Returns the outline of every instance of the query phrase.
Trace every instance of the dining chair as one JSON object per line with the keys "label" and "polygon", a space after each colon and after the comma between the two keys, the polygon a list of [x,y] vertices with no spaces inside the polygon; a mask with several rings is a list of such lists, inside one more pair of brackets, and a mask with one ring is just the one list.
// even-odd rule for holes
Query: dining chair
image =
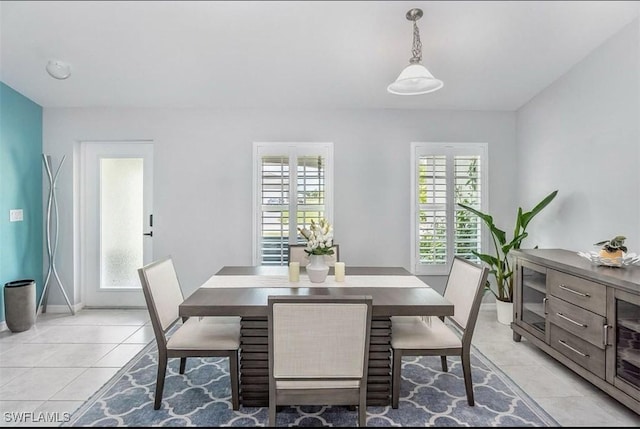
{"label": "dining chair", "polygon": [[[289,244],[289,262],[296,261],[300,263],[300,267],[304,267],[309,264],[309,260],[308,256],[305,252],[306,244]],[[333,245],[334,255],[325,255],[325,261],[329,267],[334,267],[335,262],[339,261],[339,247],[338,243]]]}
{"label": "dining chair", "polygon": [[269,387],[269,426],[276,426],[276,407],[280,405],[357,405],[359,426],[366,426],[366,404],[370,331],[371,327],[372,301],[371,296],[357,296],[353,295],[338,298],[326,296],[268,296]]}
{"label": "dining chair", "polygon": [[167,257],[144,266],[138,270],[158,349],[158,366],[154,407],[157,411],[161,405],[168,358],[180,358],[179,373],[184,375],[187,357],[227,357],[229,361],[229,370],[231,386],[232,406],[234,410],[239,409],[238,354],[240,339],[240,317],[218,317],[188,318],[169,335],[167,335],[179,318],[179,305],[183,302],[184,298],[171,257]]}
{"label": "dining chair", "polygon": [[[402,356],[441,356],[442,371],[448,372],[446,356],[460,356],[461,360],[468,404],[473,407],[474,400],[470,360],[470,347],[480,305],[489,269],[459,257],[455,257],[451,267],[444,293],[444,297],[454,305],[454,315],[440,318],[432,317],[426,319],[418,317],[410,318],[392,318],[392,350],[393,354],[392,371],[392,408],[398,408],[401,378]],[[446,319],[462,333],[460,338],[449,325],[445,323]]]}

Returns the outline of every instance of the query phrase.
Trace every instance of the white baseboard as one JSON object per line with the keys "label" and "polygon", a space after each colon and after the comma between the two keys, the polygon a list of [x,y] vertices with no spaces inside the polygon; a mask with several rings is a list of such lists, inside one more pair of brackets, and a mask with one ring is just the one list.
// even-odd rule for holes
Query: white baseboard
{"label": "white baseboard", "polygon": [[6,324],[7,323],[3,321],[1,322],[0,323],[0,332],[8,330],[8,328]]}
{"label": "white baseboard", "polygon": [[[48,304],[46,308],[47,313],[70,313],[69,307],[65,304],[66,305],[54,305]],[[85,307],[82,302],[73,305],[74,313]],[[38,315],[42,314],[42,305],[38,310]]]}

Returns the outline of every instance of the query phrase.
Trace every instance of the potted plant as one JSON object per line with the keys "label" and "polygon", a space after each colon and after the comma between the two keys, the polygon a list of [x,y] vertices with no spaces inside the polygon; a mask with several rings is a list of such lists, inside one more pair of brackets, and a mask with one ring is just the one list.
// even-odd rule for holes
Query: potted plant
{"label": "potted plant", "polygon": [[333,229],[330,223],[326,219],[322,218],[316,223],[312,218],[310,228],[298,228],[299,233],[307,240],[307,244],[304,250],[309,256],[310,263],[305,268],[311,282],[316,283],[320,283],[325,281],[329,268],[325,261],[324,255],[334,255],[333,233]]}
{"label": "potted plant", "polygon": [[530,211],[524,213],[521,207],[518,208],[513,236],[508,242],[506,233],[495,225],[492,216],[467,205],[460,203],[458,205],[479,217],[485,224],[491,233],[494,250],[494,254],[486,254],[472,251],[478,258],[490,267],[490,273],[493,277],[495,282],[495,290],[488,280],[485,288],[494,294],[498,308],[498,319],[501,323],[510,324],[513,314],[512,308],[513,300],[513,266],[510,256],[511,249],[519,249],[523,240],[528,236],[526,229],[532,219],[556,197],[558,190],[549,194]]}
{"label": "potted plant", "polygon": [[596,246],[603,246],[599,252],[600,258],[603,264],[613,266],[622,266],[622,259],[627,251],[627,247],[623,244],[627,237],[619,235],[611,239],[602,241],[594,244]]}

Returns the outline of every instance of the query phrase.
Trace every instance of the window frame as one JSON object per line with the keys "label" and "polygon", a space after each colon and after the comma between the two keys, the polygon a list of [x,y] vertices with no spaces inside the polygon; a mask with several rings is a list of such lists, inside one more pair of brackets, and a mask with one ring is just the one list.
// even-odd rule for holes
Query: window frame
{"label": "window frame", "polygon": [[[297,157],[307,155],[320,155],[324,157],[324,188],[324,217],[335,227],[333,220],[333,177],[334,173],[333,162],[333,142],[253,142],[253,186],[252,191],[253,199],[252,244],[252,262],[254,266],[261,265],[261,231],[262,195],[261,191],[262,179],[261,161],[263,156],[289,156],[289,184],[289,207],[290,219],[295,219],[294,223],[289,221],[289,244],[298,244],[296,227],[297,219],[297,168],[292,168],[293,164],[297,167]],[[294,158],[295,163],[291,164]]]}
{"label": "window frame", "polygon": [[[449,197],[449,188],[453,193],[453,170],[448,169],[446,178],[447,182],[447,201],[446,205],[447,219],[447,237],[446,241],[447,253],[446,263],[441,265],[419,264],[419,234],[418,229],[419,223],[418,218],[420,210],[418,195],[418,163],[421,156],[440,156],[469,155],[479,155],[481,162],[480,192],[481,198],[480,210],[487,213],[489,206],[489,194],[488,190],[489,176],[489,163],[488,144],[481,142],[411,142],[411,163],[410,216],[411,258],[410,262],[411,272],[416,275],[448,275],[454,256],[454,229],[452,228],[453,220],[451,213],[455,213],[455,200],[453,196]],[[482,224],[480,237],[481,241],[481,253],[487,253],[488,233],[484,224]]]}

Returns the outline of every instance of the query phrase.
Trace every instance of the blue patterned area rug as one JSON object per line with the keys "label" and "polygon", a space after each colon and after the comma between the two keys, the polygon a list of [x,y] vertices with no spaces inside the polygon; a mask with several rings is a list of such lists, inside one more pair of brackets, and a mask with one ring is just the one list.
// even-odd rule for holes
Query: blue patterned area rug
{"label": "blue patterned area rug", "polygon": [[[269,409],[241,407],[239,411],[233,411],[231,406],[227,359],[221,358],[189,358],[184,376],[178,373],[179,359],[170,359],[161,410],[153,410],[153,403],[157,366],[156,346],[154,341],[148,346],[82,406],[75,412],[66,426],[202,426],[206,427],[225,426],[265,426]],[[467,403],[460,361],[456,358],[449,358],[449,373],[441,372],[439,357],[404,358],[399,409],[389,407],[367,407],[367,426],[559,426],[556,422],[474,347],[472,351],[472,368],[476,406],[470,407]],[[284,407],[277,415],[277,426],[357,426],[357,412],[345,407],[303,407]]]}

